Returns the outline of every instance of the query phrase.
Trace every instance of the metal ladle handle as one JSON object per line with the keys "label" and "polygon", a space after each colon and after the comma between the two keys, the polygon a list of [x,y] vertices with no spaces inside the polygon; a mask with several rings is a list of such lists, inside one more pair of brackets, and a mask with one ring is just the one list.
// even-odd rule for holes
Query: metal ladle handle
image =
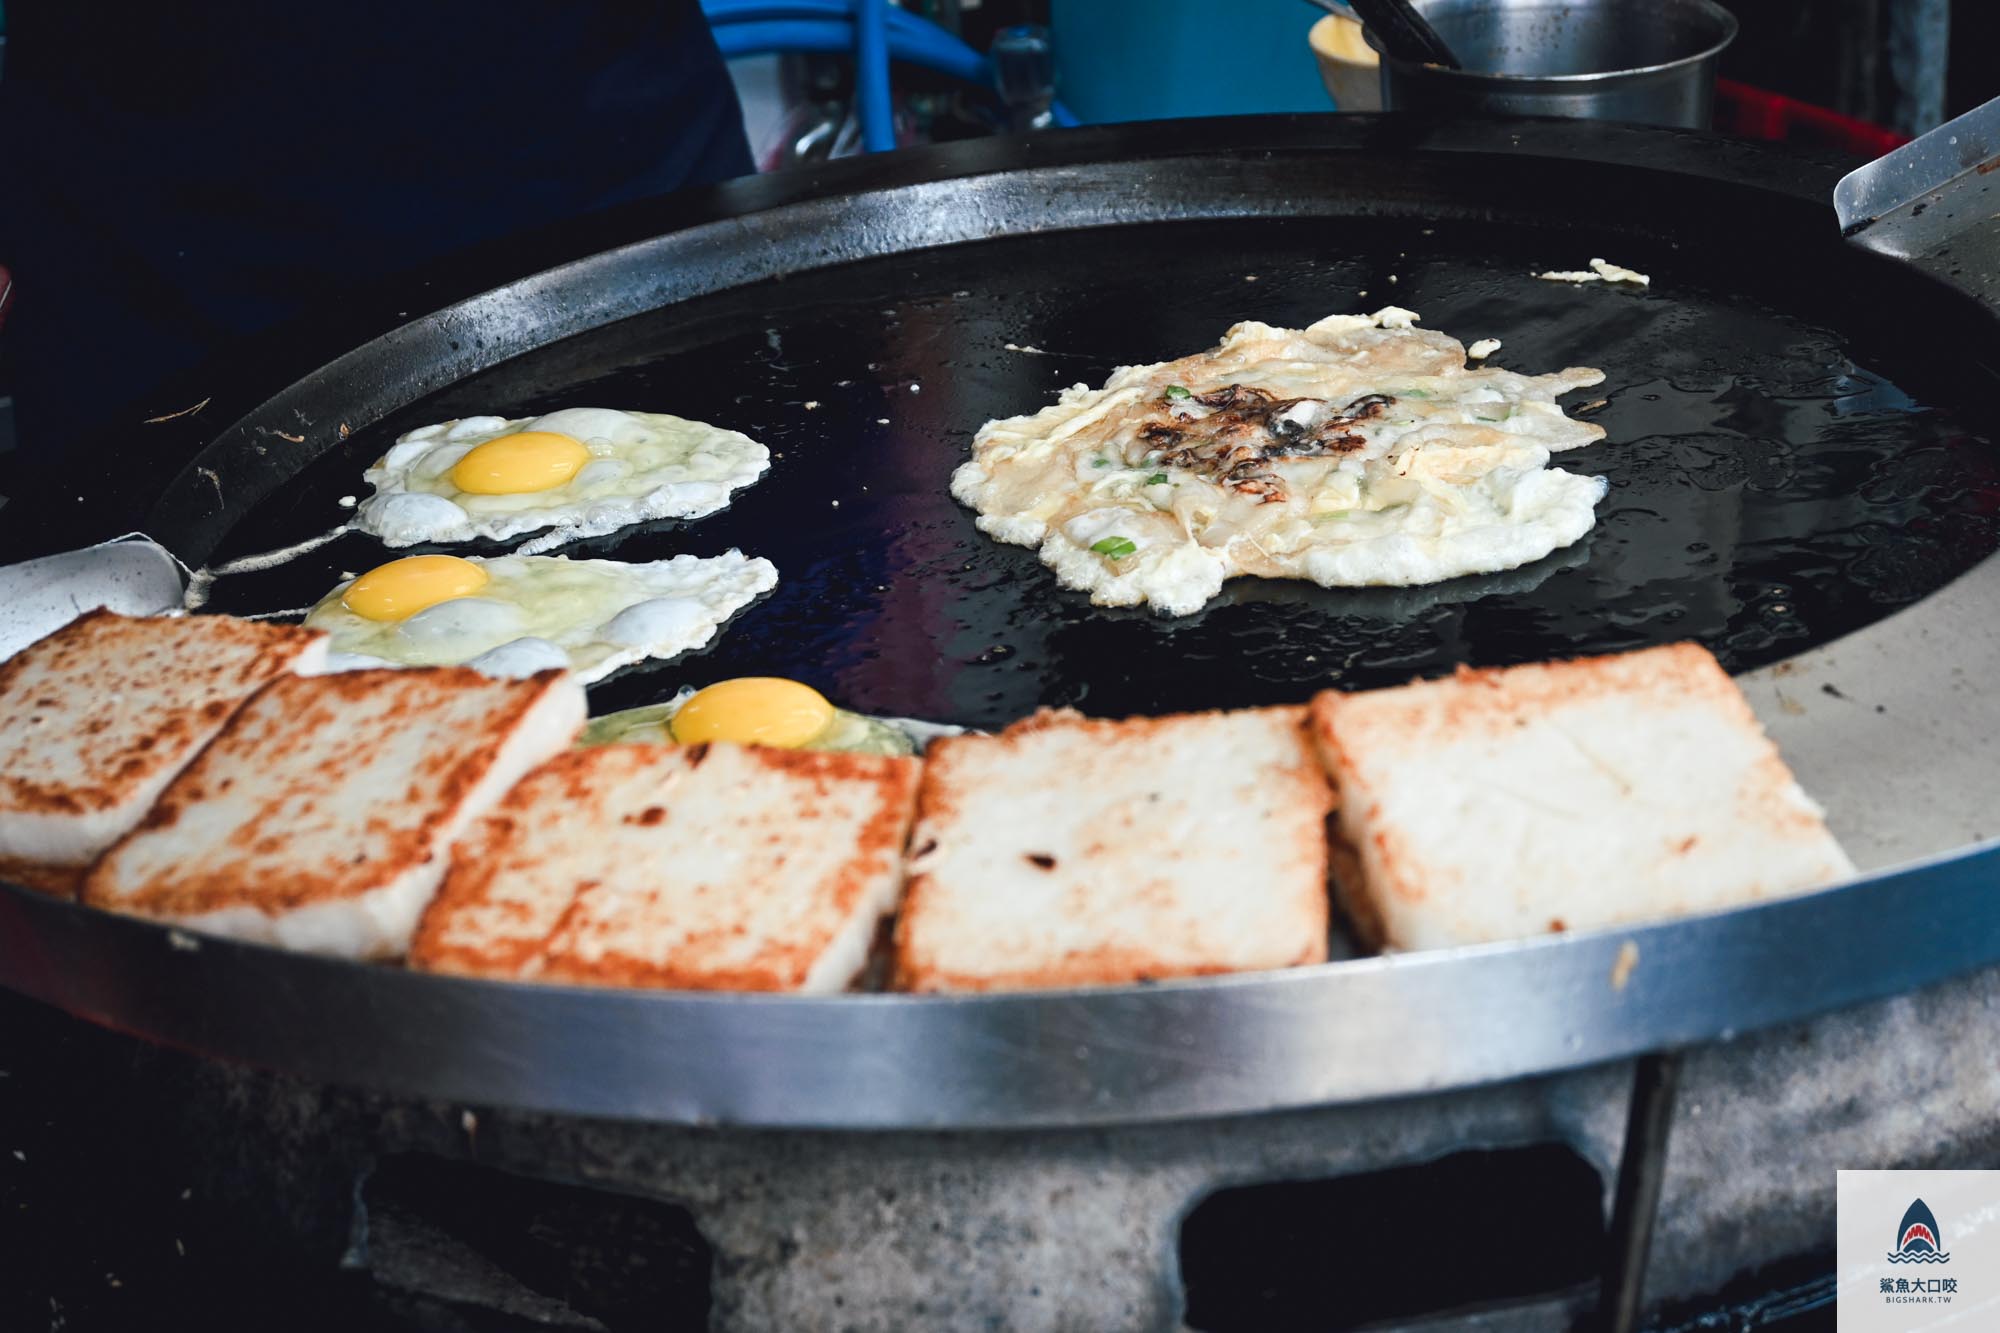
{"label": "metal ladle handle", "polygon": [[1437,65],[1454,71],[1462,67],[1448,45],[1407,0],[1347,0],[1349,6],[1367,29],[1376,34],[1386,55],[1399,60],[1421,65]]}

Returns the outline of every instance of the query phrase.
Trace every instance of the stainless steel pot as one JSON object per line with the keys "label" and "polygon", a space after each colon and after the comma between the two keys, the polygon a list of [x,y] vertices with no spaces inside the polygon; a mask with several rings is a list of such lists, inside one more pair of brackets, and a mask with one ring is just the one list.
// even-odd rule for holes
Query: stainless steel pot
{"label": "stainless steel pot", "polygon": [[1717,61],[1738,30],[1736,18],[1712,0],[1412,0],[1452,48],[1465,68],[1455,71],[1382,57],[1381,72],[1385,108],[1465,115],[1529,115],[1628,121],[1702,129],[1710,125]]}

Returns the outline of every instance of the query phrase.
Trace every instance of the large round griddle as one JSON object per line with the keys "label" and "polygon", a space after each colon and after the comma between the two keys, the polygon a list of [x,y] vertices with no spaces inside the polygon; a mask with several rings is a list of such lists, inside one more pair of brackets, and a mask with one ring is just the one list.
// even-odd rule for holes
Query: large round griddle
{"label": "large round griddle", "polygon": [[[1146,126],[937,150],[713,196],[682,226],[500,286],[361,343],[221,427],[157,500],[146,529],[194,563],[287,544],[341,522],[363,467],[405,428],[451,416],[596,404],[671,411],[746,430],[775,449],[773,471],[722,515],[581,544],[571,552],[642,559],[739,547],[779,565],[781,585],[702,654],[622,674],[593,692],[600,712],[734,674],[791,674],[855,709],[985,726],[1054,704],[1110,715],[1286,701],[1448,669],[1700,638],[1746,677],[1753,699],[1864,865],[1950,856],[1811,898],[1645,929],[1110,991],[968,998],[698,996],[587,991],[422,976],[189,937],[15,892],[0,898],[0,979],[76,1011],[201,1051],[404,1092],[588,1113],[761,1125],[1001,1125],[1194,1116],[1385,1096],[1529,1074],[1715,1037],[1914,987],[2000,958],[1990,852],[1958,850],[1981,832],[1990,760],[1965,744],[1991,706],[1958,686],[1982,649],[2000,490],[1988,437],[1996,326],[1972,299],[1841,241],[1826,199],[1837,172],[1822,164],[1699,136],[1580,124],[1459,125],[1296,118]],[[944,489],[981,421],[1036,409],[1059,387],[1200,348],[1242,317],[1288,324],[1393,303],[1464,339],[1503,338],[1495,363],[1531,372],[1595,364],[1609,441],[1559,461],[1611,480],[1598,529],[1579,546],[1520,571],[1415,590],[1330,590],[1244,580],[1199,615],[1177,620],[1089,607],[1022,550],[988,542]],[[383,552],[354,535],[274,571],[221,581],[213,606],[242,613],[302,606]],[[1600,255],[1653,274],[1647,292],[1537,281]]]}
{"label": "large round griddle", "polygon": [[[195,560],[283,546],[344,521],[361,472],[404,429],[465,414],[521,415],[582,404],[655,406],[746,431],[778,454],[770,474],[720,515],[579,544],[571,551],[638,560],[739,548],[777,563],[780,587],[706,652],[627,675],[597,694],[599,709],[653,701],[681,686],[741,674],[797,675],[859,710],[995,727],[1049,704],[1113,715],[1296,701],[1329,683],[1366,688],[1468,663],[1494,665],[1696,637],[1738,670],[1794,654],[1913,602],[1994,550],[2000,471],[1974,420],[1952,411],[1993,346],[1965,326],[1974,304],[1920,284],[1839,240],[1824,196],[1802,202],[1708,183],[1700,196],[1643,187],[1626,173],[1514,153],[1453,175],[1428,154],[1222,152],[1002,173],[770,210],[719,235],[688,231],[495,292],[480,306],[516,319],[507,342],[472,346],[485,367],[437,387],[427,339],[409,330],[300,386],[351,428],[348,440],[328,439],[325,414],[242,439],[279,489],[262,501],[242,456],[212,463],[227,504],[205,474],[184,475],[147,530]],[[1523,569],[1417,589],[1326,590],[1298,582],[1238,579],[1202,613],[1174,620],[1061,592],[1028,551],[987,540],[945,486],[981,422],[1039,409],[1062,387],[1211,345],[1239,318],[1300,326],[1326,314],[1394,303],[1463,338],[1502,337],[1495,363],[1531,372],[1594,364],[1607,383],[1571,396],[1611,438],[1559,462],[1611,480],[1599,527],[1582,543]],[[307,605],[383,549],[358,534],[269,573],[219,584],[216,608],[253,612]],[[1600,254],[1655,275],[1646,292],[1538,280]],[[548,342],[592,302],[609,317],[662,275],[706,288]],[[352,386],[380,379],[397,391],[376,419],[355,408]]]}

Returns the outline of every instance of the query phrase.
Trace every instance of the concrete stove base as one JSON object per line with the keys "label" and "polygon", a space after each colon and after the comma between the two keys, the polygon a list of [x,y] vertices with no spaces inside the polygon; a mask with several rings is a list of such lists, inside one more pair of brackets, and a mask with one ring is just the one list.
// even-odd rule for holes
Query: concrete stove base
{"label": "concrete stove base", "polygon": [[[1199,1201],[1224,1186],[1331,1177],[1436,1159],[1459,1150],[1560,1142],[1600,1172],[1607,1210],[1623,1136],[1631,1070],[1626,1064],[1442,1096],[1256,1117],[1080,1131],[878,1134],[690,1129],[519,1114],[496,1108],[410,1103],[214,1064],[91,1031],[70,1036],[60,1055],[22,1058],[24,1025],[71,1022],[15,1001],[23,1017],[6,1040],[9,1097],[88,1092],[90,1131],[109,1153],[136,1152],[301,1271],[346,1267],[406,1296],[501,1313],[539,1327],[618,1328],[629,1322],[564,1276],[523,1279],[453,1230],[452,1177],[388,1198],[377,1188],[394,1163],[431,1158],[601,1191],[608,1203],[649,1198],[677,1205],[710,1251],[705,1298],[709,1328],[1166,1329],[1181,1327],[1180,1222]],[[1686,1055],[1645,1301],[1652,1310],[1701,1298],[1743,1273],[1831,1248],[1837,1168],[1991,1165],[2000,1149],[2000,970]],[[1413,1317],[1407,1326],[1567,1327],[1592,1294],[1569,1289],[1498,1312]],[[1340,1256],[1328,1255],[1329,1290],[1336,1288]]]}

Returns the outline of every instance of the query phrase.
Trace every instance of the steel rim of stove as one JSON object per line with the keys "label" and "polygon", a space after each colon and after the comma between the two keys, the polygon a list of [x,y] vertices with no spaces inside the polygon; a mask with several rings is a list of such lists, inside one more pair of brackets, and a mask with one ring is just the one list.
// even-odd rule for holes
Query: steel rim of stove
{"label": "steel rim of stove", "polygon": [[[681,1123],[824,1129],[1016,1128],[1194,1118],[1371,1100],[1512,1080],[1717,1039],[1910,989],[1988,964],[2000,947],[1991,926],[1990,879],[2000,848],[1985,847],[1818,895],[1656,926],[1138,987],[998,996],[851,995],[825,998],[620,992],[433,976],[200,937],[9,889],[0,899],[0,973],[13,988],[82,1015],[184,1048],[320,1079],[440,1099],[552,1112]],[[1929,951],[1871,971],[1885,922],[1924,921]]]}

